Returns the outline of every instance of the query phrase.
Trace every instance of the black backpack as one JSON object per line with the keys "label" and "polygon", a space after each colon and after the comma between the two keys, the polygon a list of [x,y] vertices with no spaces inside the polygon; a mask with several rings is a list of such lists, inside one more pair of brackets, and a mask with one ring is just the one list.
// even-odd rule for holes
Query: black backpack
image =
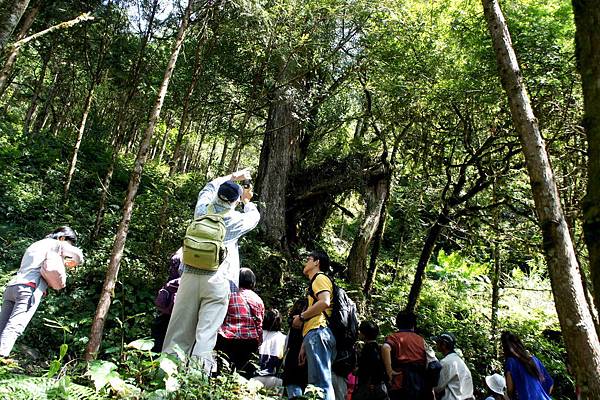
{"label": "black backpack", "polygon": [[328,321],[328,325],[332,332],[336,340],[336,352],[337,354],[332,366],[333,371],[339,375],[345,377],[356,367],[357,361],[357,354],[355,346],[358,336],[358,332],[359,324],[357,316],[357,308],[354,302],[347,294],[345,290],[336,285],[332,278],[319,271],[312,279],[309,285],[309,293],[316,303],[317,299],[311,287],[313,282],[319,274],[323,274],[331,281],[333,288],[332,314],[330,318],[325,311],[323,313]]}

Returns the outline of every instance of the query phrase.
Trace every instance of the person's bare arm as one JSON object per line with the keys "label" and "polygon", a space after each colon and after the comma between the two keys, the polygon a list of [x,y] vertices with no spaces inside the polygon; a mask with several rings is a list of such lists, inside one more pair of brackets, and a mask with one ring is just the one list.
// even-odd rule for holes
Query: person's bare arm
{"label": "person's bare arm", "polygon": [[383,361],[386,372],[388,376],[389,381],[391,382],[394,373],[391,364],[391,347],[388,343],[384,343],[381,348],[382,361]]}
{"label": "person's bare arm", "polygon": [[306,321],[314,317],[319,315],[331,306],[331,293],[328,291],[323,291],[318,293],[316,302],[305,310],[300,314],[294,316],[293,323],[293,327],[298,328],[302,327],[303,322],[302,320]]}
{"label": "person's bare arm", "polygon": [[512,378],[511,373],[507,371],[505,374],[506,384],[508,397],[512,399],[514,395],[514,386]]}

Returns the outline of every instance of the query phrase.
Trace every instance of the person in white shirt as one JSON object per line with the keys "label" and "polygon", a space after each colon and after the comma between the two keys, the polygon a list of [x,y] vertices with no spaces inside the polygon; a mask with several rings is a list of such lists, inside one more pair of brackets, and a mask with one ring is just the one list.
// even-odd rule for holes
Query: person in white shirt
{"label": "person in white shirt", "polygon": [[[216,364],[212,355],[217,339],[217,333],[227,313],[230,293],[230,282],[237,288],[239,283],[240,264],[238,250],[238,239],[256,227],[261,217],[255,205],[250,201],[253,195],[252,188],[244,189],[236,182],[251,179],[250,173],[247,168],[222,177],[217,178],[210,182],[200,191],[194,214],[195,219],[207,213],[209,205],[213,207],[216,213],[224,213],[223,218],[226,230],[224,243],[228,250],[225,258],[216,271],[207,271],[185,265],[179,287],[177,297],[169,323],[162,350],[163,354],[180,354],[189,358],[198,368],[209,375]],[[244,203],[243,213],[235,210],[239,203]]]}
{"label": "person in white shirt", "polygon": [[434,390],[440,400],[474,400],[472,377],[470,371],[460,356],[455,351],[456,339],[451,333],[444,333],[434,338],[438,351],[444,356],[440,361],[442,367],[437,385]]}
{"label": "person in white shirt", "polygon": [[43,239],[35,242],[27,248],[22,258],[20,267],[15,277],[8,283],[3,296],[3,302],[0,311],[0,358],[7,358],[11,352],[16,341],[23,333],[41,303],[42,297],[49,285],[42,276],[41,269],[47,258],[53,253],[61,257],[65,267],[72,268],[83,262],[83,255],[80,249],[74,246],[77,240],[77,234],[68,226],[60,226]]}

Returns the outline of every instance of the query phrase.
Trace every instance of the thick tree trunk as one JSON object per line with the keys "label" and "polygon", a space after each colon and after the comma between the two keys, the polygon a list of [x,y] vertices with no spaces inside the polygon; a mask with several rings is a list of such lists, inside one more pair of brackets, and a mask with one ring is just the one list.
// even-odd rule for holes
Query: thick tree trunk
{"label": "thick tree trunk", "polygon": [[19,22],[29,3],[29,0],[0,0],[0,54],[3,52],[7,45],[14,30]]}
{"label": "thick tree trunk", "polygon": [[596,310],[600,310],[600,3],[596,0],[572,0],[576,27],[576,50],[579,70],[581,74],[584,103],[584,124],[588,145],[588,177],[587,192],[583,202],[583,228],[589,255],[589,262],[595,299]]}
{"label": "thick tree trunk", "polygon": [[386,179],[380,179],[365,188],[363,195],[365,202],[365,208],[362,222],[358,230],[346,261],[348,268],[350,282],[361,286],[365,285],[367,278],[367,262],[370,245],[380,223],[382,209],[384,206],[388,191],[388,183],[389,177]]}
{"label": "thick tree trunk", "polygon": [[290,99],[286,95],[284,90],[279,90],[272,101],[269,112],[264,140],[262,145],[256,185],[256,190],[259,200],[266,205],[261,212],[261,220],[260,227],[265,239],[270,243],[277,246],[285,247],[286,221],[287,204],[286,200],[289,177],[296,165],[299,142],[301,133],[301,125]]}
{"label": "thick tree trunk", "polygon": [[174,68],[187,31],[193,0],[190,0],[183,15],[177,36],[163,79],[158,95],[149,119],[148,125],[138,151],[134,165],[134,169],[131,176],[126,197],[123,208],[123,215],[117,231],[109,263],[105,280],[91,330],[90,339],[86,348],[85,359],[89,361],[95,358],[100,347],[105,322],[112,299],[121,260],[128,232],[135,199],[154,130],[160,114]]}
{"label": "thick tree trunk", "polygon": [[84,105],[84,109],[81,121],[78,129],[78,133],[74,147],[66,180],[64,185],[63,200],[66,203],[68,199],[71,183],[75,172],[78,156],[79,151],[85,130],[89,113],[92,105],[95,86],[95,84],[93,83],[87,94]]}
{"label": "thick tree trunk", "polygon": [[569,358],[576,371],[577,382],[587,396],[594,399],[600,399],[600,345],[581,282],[579,268],[567,224],[564,217],[556,184],[542,137],[528,97],[506,23],[497,0],[483,0],[483,6],[495,53],[502,85],[507,93],[514,125],[519,135],[526,161],[537,212],[543,236],[543,247],[549,271],[557,311]]}
{"label": "thick tree trunk", "polygon": [[435,222],[429,230],[422,249],[415,273],[414,279],[409,294],[407,304],[405,309],[414,312],[417,304],[422,287],[425,270],[430,259],[438,239],[443,229],[448,222],[449,210],[447,206],[442,209]]}
{"label": "thick tree trunk", "polygon": [[[8,86],[10,76],[20,50],[19,46],[11,49],[6,58],[6,61],[0,73],[0,99]],[[33,6],[29,8],[24,18],[18,33],[15,40],[19,40],[25,37],[40,9],[41,1],[37,1]]]}

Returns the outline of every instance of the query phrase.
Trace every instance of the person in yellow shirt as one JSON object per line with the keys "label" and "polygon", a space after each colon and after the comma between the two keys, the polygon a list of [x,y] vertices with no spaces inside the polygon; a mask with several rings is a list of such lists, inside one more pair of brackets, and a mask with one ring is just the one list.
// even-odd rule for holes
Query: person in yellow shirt
{"label": "person in yellow shirt", "polygon": [[308,373],[308,383],[323,390],[325,400],[334,400],[335,398],[332,382],[332,363],[335,358],[336,341],[328,325],[326,315],[331,316],[332,310],[333,282],[323,273],[329,271],[330,264],[328,255],[320,251],[313,251],[308,255],[304,266],[303,273],[310,281],[307,308],[299,314],[294,316],[293,323],[294,328],[303,328],[303,342],[299,357],[299,364],[307,363]]}

